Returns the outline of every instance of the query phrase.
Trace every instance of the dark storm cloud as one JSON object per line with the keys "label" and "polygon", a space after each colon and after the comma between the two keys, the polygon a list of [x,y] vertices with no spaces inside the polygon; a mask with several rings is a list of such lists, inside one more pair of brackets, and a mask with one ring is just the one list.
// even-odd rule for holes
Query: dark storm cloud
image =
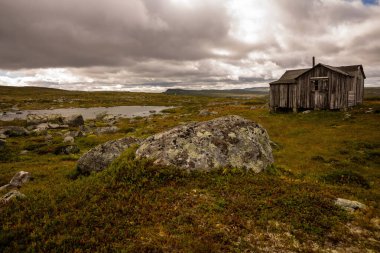
{"label": "dark storm cloud", "polygon": [[228,36],[229,28],[229,19],[225,8],[217,1],[192,1],[190,5],[185,5],[175,1],[159,0],[130,0],[126,1],[116,0],[103,1],[99,0],[76,1],[72,0],[59,1],[43,0],[1,0],[0,5],[0,68],[15,69],[19,68],[58,67],[115,66],[128,65],[131,59],[140,60],[148,58],[182,60],[197,60],[212,57],[212,48],[219,48],[228,47],[237,51],[244,50],[244,44]]}

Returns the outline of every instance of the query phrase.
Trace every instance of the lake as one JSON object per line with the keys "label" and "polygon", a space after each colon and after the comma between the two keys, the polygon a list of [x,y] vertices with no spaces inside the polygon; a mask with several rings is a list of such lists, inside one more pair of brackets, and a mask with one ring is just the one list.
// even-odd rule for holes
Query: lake
{"label": "lake", "polygon": [[106,114],[113,115],[121,117],[128,118],[139,116],[148,116],[156,113],[160,113],[162,110],[171,108],[173,107],[159,106],[117,106],[113,107],[102,107],[80,108],[67,108],[57,109],[35,110],[28,110],[13,112],[7,112],[0,114],[0,121],[10,121],[16,119],[25,120],[28,114],[35,114],[44,115],[59,114],[65,117],[77,114],[81,114],[85,120],[90,119],[95,119],[98,114]]}

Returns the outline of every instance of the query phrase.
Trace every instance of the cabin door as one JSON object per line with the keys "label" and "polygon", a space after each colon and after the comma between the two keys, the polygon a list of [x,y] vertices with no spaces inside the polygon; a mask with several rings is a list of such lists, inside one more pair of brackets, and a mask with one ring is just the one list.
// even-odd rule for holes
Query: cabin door
{"label": "cabin door", "polygon": [[328,80],[324,79],[319,79],[321,80],[314,80],[314,109],[327,109],[329,108],[328,101]]}

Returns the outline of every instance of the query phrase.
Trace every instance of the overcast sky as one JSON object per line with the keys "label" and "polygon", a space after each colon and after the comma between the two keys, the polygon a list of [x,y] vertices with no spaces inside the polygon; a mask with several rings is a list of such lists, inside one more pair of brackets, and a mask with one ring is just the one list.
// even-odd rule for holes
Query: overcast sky
{"label": "overcast sky", "polygon": [[366,86],[380,86],[380,8],[378,0],[182,0],[0,0],[0,85],[23,86],[29,85],[82,90],[120,90],[161,92],[169,88],[205,89],[242,88],[267,85],[271,81],[280,77],[286,69],[311,67],[311,57],[316,56],[316,61],[335,66],[363,64],[367,79]]}

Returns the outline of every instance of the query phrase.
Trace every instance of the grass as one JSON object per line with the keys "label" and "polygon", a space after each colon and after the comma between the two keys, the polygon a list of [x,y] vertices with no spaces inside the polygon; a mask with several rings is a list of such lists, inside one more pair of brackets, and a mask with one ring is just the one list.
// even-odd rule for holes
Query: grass
{"label": "grass", "polygon": [[[62,140],[56,129],[49,133],[54,137],[49,143],[42,136],[14,137],[7,139],[7,149],[0,152],[0,184],[6,184],[18,170],[26,170],[33,174],[34,179],[19,190],[28,197],[24,200],[15,201],[0,210],[0,252],[72,252],[116,251],[135,252],[213,252],[310,251],[311,244],[319,251],[328,249],[356,247],[360,251],[371,250],[378,251],[378,231],[370,221],[379,216],[380,190],[379,158],[380,148],[380,116],[376,113],[364,113],[369,108],[380,110],[380,99],[373,98],[351,111],[352,117],[345,121],[343,112],[318,111],[307,114],[269,114],[263,98],[249,100],[244,99],[173,96],[162,102],[169,95],[117,93],[120,98],[109,92],[93,94],[45,90],[46,100],[63,97],[63,107],[78,99],[87,99],[84,105],[120,105],[130,99],[130,104],[153,103],[178,106],[161,115],[155,115],[148,118],[123,119],[116,125],[122,130],[117,133],[97,136],[91,135],[77,138],[75,144],[80,148],[80,154],[68,155],[54,153],[55,148],[59,147]],[[235,169],[222,169],[204,173],[189,173],[170,167],[159,167],[146,160],[135,160],[133,148],[128,150],[106,170],[100,173],[72,180],[76,162],[80,155],[100,143],[125,136],[145,137],[183,123],[206,120],[228,114],[236,114],[257,122],[264,126],[277,147],[274,151],[275,163],[265,173],[256,174]],[[350,214],[336,207],[332,201],[337,197],[356,200],[370,206],[365,213]],[[26,98],[25,91],[7,90],[6,104],[20,103]],[[26,106],[44,107],[56,106],[55,102],[38,102],[43,98],[37,95]],[[218,112],[218,115],[199,116],[200,109]],[[350,227],[360,228],[361,234],[354,233]],[[25,155],[18,155],[22,149],[30,150]],[[26,122],[17,122],[22,126]]]}

